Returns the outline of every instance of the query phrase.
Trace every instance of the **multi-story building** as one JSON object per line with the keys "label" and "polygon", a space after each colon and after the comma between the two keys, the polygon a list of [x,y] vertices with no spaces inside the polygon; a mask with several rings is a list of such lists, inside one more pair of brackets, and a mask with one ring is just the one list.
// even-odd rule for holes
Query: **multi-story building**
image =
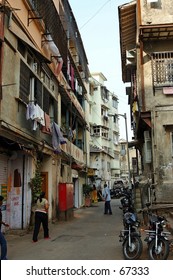
{"label": "multi-story building", "polygon": [[[133,141],[129,142],[128,141],[128,146],[127,144],[127,140],[123,139],[121,139],[119,140],[120,150],[120,177],[126,179],[128,182],[129,178],[129,170],[130,172],[132,182],[135,182],[135,180],[138,180],[139,176],[141,173],[141,160],[139,152],[135,147],[134,148]],[[128,160],[128,156],[127,151],[129,154],[129,163]]]}
{"label": "multi-story building", "polygon": [[5,219],[12,229],[26,228],[30,224],[32,194],[30,180],[34,177],[36,166],[40,168],[42,180],[42,188],[45,192],[50,204],[49,219],[56,219],[60,206],[59,192],[59,184],[72,184],[71,196],[68,207],[80,207],[82,203],[82,186],[86,181],[86,172],[89,159],[89,126],[84,112],[85,107],[89,75],[87,59],[78,28],[75,19],[68,1],[58,0],[23,0],[19,1],[7,0],[0,0],[0,7],[0,137],[0,180],[1,194],[4,195],[6,204],[3,213]]}
{"label": "multi-story building", "polygon": [[156,184],[155,191],[155,198],[157,202],[172,202],[173,188],[173,122],[172,118],[173,106],[173,18],[172,0],[136,0],[125,4],[119,7],[120,39],[122,67],[122,78],[123,82],[131,83],[131,87],[126,89],[129,96],[129,101],[131,112],[131,121],[134,132],[134,142],[136,147],[140,152],[142,163],[142,172],[146,179],[149,177]]}
{"label": "multi-story building", "polygon": [[88,175],[91,182],[95,182],[97,187],[103,187],[104,182],[107,182],[111,188],[116,177],[119,177],[119,147],[118,143],[119,137],[118,114],[118,97],[113,93],[108,90],[105,85],[106,77],[102,73],[98,72],[99,73],[91,73],[90,84],[90,94],[89,98],[90,110],[90,134],[91,138],[90,143],[90,167]]}

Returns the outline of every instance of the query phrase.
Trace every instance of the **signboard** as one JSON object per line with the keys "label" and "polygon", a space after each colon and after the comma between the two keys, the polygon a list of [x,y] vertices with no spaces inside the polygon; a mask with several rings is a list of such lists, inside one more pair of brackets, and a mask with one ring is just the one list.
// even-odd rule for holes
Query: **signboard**
{"label": "signboard", "polygon": [[87,175],[90,176],[94,176],[95,174],[95,170],[91,168],[88,168],[88,172]]}
{"label": "signboard", "polygon": [[163,87],[163,94],[173,94],[173,87]]}

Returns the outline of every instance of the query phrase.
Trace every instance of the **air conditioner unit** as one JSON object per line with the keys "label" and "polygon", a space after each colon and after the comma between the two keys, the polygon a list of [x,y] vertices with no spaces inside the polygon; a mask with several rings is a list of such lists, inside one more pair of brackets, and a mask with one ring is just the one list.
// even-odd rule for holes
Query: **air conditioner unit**
{"label": "air conditioner unit", "polygon": [[150,139],[150,135],[149,131],[144,131],[144,140]]}

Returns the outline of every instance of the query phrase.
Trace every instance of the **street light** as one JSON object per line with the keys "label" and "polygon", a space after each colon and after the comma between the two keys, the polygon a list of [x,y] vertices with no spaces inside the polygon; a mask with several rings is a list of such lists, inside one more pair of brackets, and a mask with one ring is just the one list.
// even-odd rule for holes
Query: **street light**
{"label": "street light", "polygon": [[114,113],[116,114],[108,114],[108,116],[117,116],[115,115],[123,117],[125,121],[126,137],[127,149],[127,153],[128,169],[128,173],[129,185],[130,190],[132,186],[131,185],[131,179],[130,164],[130,159],[128,145],[128,135],[127,122],[127,118],[126,113],[122,114],[118,114]]}

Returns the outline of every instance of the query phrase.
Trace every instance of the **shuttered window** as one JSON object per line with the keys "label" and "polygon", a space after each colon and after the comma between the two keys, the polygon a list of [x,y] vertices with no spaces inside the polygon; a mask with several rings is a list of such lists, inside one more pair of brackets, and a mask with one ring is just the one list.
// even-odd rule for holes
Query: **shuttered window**
{"label": "shuttered window", "polygon": [[30,102],[29,101],[30,89],[30,70],[25,63],[21,60],[20,65],[20,80],[19,97],[26,103]]}
{"label": "shuttered window", "polygon": [[36,77],[35,82],[35,90],[34,94],[35,96],[35,100],[36,100],[38,105],[42,108],[43,106],[42,90],[42,84]]}
{"label": "shuttered window", "polygon": [[[46,114],[50,115],[51,119],[51,121],[53,121],[57,122],[57,113],[58,105],[56,99],[54,99],[51,95],[49,91],[43,84],[34,74],[25,63],[21,60],[20,67],[20,84],[19,97],[27,104],[32,100],[36,101],[37,103],[43,110]],[[31,88],[33,88],[33,95],[31,92]]]}
{"label": "shuttered window", "polygon": [[50,95],[48,90],[44,87],[43,90],[43,111],[47,114],[49,114],[49,101]]}

